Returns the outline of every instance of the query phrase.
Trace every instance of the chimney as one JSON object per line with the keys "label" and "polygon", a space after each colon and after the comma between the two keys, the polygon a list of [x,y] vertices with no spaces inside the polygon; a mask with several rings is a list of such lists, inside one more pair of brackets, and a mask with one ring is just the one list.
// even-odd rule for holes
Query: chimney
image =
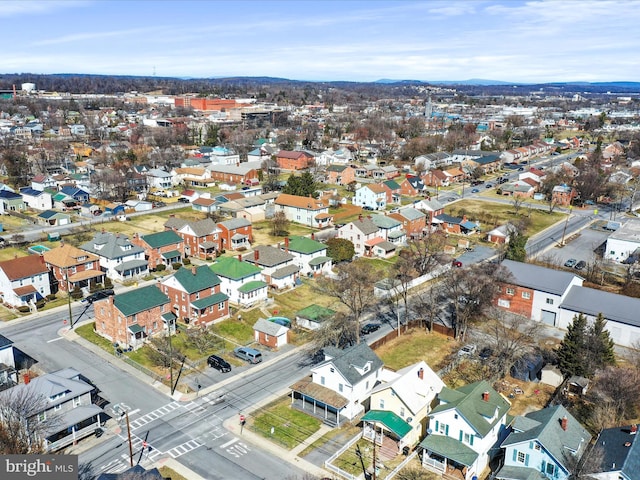
{"label": "chimney", "polygon": [[314,240],[315,240],[315,233],[311,233],[311,239]]}
{"label": "chimney", "polygon": [[242,261],[242,256],[240,253],[238,256],[238,261]]}
{"label": "chimney", "polygon": [[191,271],[193,276],[194,275],[195,277],[197,270],[196,266],[192,266]]}
{"label": "chimney", "polygon": [[289,250],[289,237],[285,237],[284,241],[285,247],[285,251],[288,252]]}
{"label": "chimney", "polygon": [[561,428],[565,431],[567,430],[568,426],[568,419],[565,414],[561,420]]}
{"label": "chimney", "polygon": [[420,368],[417,373],[419,378],[422,380],[424,379],[424,369],[422,368]]}
{"label": "chimney", "polygon": [[358,220],[362,221],[361,220],[363,219],[362,214],[359,214],[358,216]]}
{"label": "chimney", "polygon": [[258,250],[254,250],[254,259],[256,262],[259,258],[259,252]]}
{"label": "chimney", "polygon": [[632,424],[630,428],[630,433],[631,435],[635,435],[637,432],[638,428],[637,424]]}
{"label": "chimney", "polygon": [[482,400],[486,402],[488,402],[490,397],[490,395],[489,391],[484,391],[482,394]]}
{"label": "chimney", "polygon": [[29,384],[30,382],[30,375],[29,373],[25,373],[23,376],[23,380],[25,385]]}

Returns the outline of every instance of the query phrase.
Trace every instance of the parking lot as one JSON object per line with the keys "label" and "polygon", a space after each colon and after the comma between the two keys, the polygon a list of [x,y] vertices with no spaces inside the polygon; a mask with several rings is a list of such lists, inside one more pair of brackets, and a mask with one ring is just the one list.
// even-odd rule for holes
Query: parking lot
{"label": "parking lot", "polygon": [[565,245],[561,247],[559,241],[555,246],[548,249],[540,258],[550,263],[562,265],[569,259],[582,260],[589,264],[593,263],[596,258],[596,250],[604,243],[611,232],[607,231],[593,224],[566,238],[565,239]]}

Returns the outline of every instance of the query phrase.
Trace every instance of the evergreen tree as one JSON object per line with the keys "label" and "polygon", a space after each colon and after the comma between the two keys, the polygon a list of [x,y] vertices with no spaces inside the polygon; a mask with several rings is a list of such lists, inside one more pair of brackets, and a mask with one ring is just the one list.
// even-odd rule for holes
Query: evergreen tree
{"label": "evergreen tree", "polygon": [[567,377],[573,375],[585,376],[586,371],[584,359],[586,338],[587,334],[587,318],[581,313],[575,317],[569,326],[558,350],[559,367],[562,373]]}
{"label": "evergreen tree", "polygon": [[311,173],[309,172],[305,172],[299,176],[292,174],[289,177],[286,184],[283,188],[282,192],[288,194],[302,196],[306,197],[310,196],[316,198],[318,195],[316,191],[317,189],[317,185]]}
{"label": "evergreen tree", "polygon": [[612,366],[616,364],[614,348],[614,343],[610,336],[609,331],[605,329],[607,323],[601,312],[596,318],[587,333],[586,343],[585,362],[587,365],[587,377],[591,377],[596,374],[596,370],[601,369],[607,366]]}

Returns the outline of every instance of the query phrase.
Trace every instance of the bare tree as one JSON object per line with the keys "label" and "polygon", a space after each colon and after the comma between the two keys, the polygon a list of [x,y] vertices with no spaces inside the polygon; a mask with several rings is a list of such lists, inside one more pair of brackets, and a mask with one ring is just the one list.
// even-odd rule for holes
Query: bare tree
{"label": "bare tree", "polygon": [[[395,284],[394,289],[396,297],[403,302],[405,317],[405,322],[408,329],[409,313],[408,302],[409,288],[413,279],[418,275],[415,268],[415,264],[406,258],[400,257],[391,270],[391,279]],[[398,325],[398,337],[400,334],[400,325]]]}
{"label": "bare tree", "polygon": [[212,327],[199,326],[199,327],[188,329],[186,332],[187,342],[195,348],[200,354],[204,354],[224,341],[221,338],[215,334]]}
{"label": "bare tree", "polygon": [[320,328],[314,331],[312,337],[312,351],[315,352],[327,346],[334,346],[340,348],[355,344],[359,333],[359,326],[352,315],[346,315],[342,312],[338,312],[329,319],[322,323]]}
{"label": "bare tree", "polygon": [[490,365],[496,379],[505,376],[516,359],[520,357],[535,346],[537,336],[541,329],[540,323],[515,316],[499,308],[491,308],[488,314],[489,320],[486,324],[486,331],[489,335],[489,345],[493,351],[493,358]]}
{"label": "bare tree", "polygon": [[433,330],[433,326],[440,312],[440,303],[438,297],[438,289],[432,286],[418,294],[414,299],[413,304],[415,314],[425,322],[427,330],[430,332]]}
{"label": "bare tree", "polygon": [[610,366],[598,372],[589,393],[589,398],[593,403],[594,407],[590,421],[596,427],[606,428],[620,424],[624,419],[635,418],[640,406],[640,371],[635,368],[629,367],[622,368]]}
{"label": "bare tree", "polygon": [[516,195],[514,194],[511,201],[511,204],[513,207],[516,215],[518,215],[520,210],[524,203],[525,197],[524,197],[520,195]]}
{"label": "bare tree", "polygon": [[285,213],[281,211],[277,211],[274,215],[271,220],[271,234],[274,236],[284,236],[288,234],[289,221],[286,217]]}
{"label": "bare tree", "polygon": [[[360,258],[352,262],[347,264],[340,265],[335,268],[337,274],[333,277],[323,277],[319,279],[317,286],[319,290],[328,295],[335,298],[349,310],[352,321],[358,325],[363,315],[367,308],[373,307],[374,301],[374,283],[379,279],[378,274],[369,262],[364,259]],[[359,328],[356,328],[356,343],[360,343],[360,335]]]}
{"label": "bare tree", "polygon": [[417,276],[421,276],[431,272],[434,268],[442,263],[444,256],[443,250],[446,242],[445,236],[439,232],[431,232],[421,238],[409,240],[406,248],[401,251],[400,255],[415,269]]}
{"label": "bare tree", "polygon": [[[45,453],[44,440],[48,432],[54,431],[59,424],[59,419],[50,408],[48,399],[36,392],[28,385],[20,385],[4,392],[0,404],[0,454],[24,454]],[[41,417],[41,412],[48,412]]]}

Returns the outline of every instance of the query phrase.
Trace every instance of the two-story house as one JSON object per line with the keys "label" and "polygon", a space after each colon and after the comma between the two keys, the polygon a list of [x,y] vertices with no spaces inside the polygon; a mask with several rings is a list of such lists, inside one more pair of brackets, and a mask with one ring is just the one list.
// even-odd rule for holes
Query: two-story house
{"label": "two-story house", "polygon": [[424,235],[427,223],[426,224],[427,215],[421,211],[411,207],[400,208],[398,212],[389,214],[390,217],[400,222],[401,222],[401,227],[409,238],[420,238]]}
{"label": "two-story house", "polygon": [[99,284],[103,284],[105,279],[105,273],[101,270],[99,257],[66,243],[61,243],[61,245],[48,251],[44,252],[43,256],[46,265],[53,277],[52,282],[52,292],[62,291],[67,292],[73,291],[77,287],[88,290],[92,285]]}
{"label": "two-story house", "polygon": [[431,199],[423,199],[418,202],[413,204],[413,208],[425,213],[426,217],[425,222],[428,228],[434,225],[434,219],[438,216],[444,213],[444,208],[442,204],[436,199]]}
{"label": "two-story house", "polygon": [[[93,435],[95,431],[106,418],[104,411],[99,406],[92,403],[92,392],[96,388],[83,380],[79,372],[71,367],[45,374],[31,379],[27,377],[26,382],[0,392],[0,421],[9,426],[25,422],[38,422],[42,424],[42,428],[35,427],[33,430],[41,432],[42,437],[29,439],[35,443],[41,443],[47,452],[53,452],[75,443],[89,435]],[[20,399],[29,399],[29,404],[34,408],[27,419]]]}
{"label": "two-story house", "polygon": [[49,275],[49,271],[45,263],[44,258],[40,255],[30,255],[23,257],[18,257],[13,259],[0,262],[0,295],[2,302],[13,307],[32,306],[39,300],[45,297],[51,293]]}
{"label": "two-story house", "polygon": [[252,226],[252,222],[245,218],[234,218],[229,220],[218,222],[217,225],[220,231],[219,235],[221,244],[221,249],[230,250],[246,249],[250,247],[250,242],[253,241]]}
{"label": "two-story house", "polygon": [[403,223],[389,215],[372,215],[371,219],[378,228],[378,236],[382,237],[385,240],[397,246],[406,244],[406,240],[407,238],[406,233],[403,229]]}
{"label": "two-story house", "polygon": [[455,389],[443,388],[438,397],[439,405],[434,408],[429,416],[429,425],[428,436],[419,444],[423,449],[422,463],[424,467],[440,474],[447,474],[469,480],[475,477],[480,478],[490,460],[498,453],[500,443],[506,438],[508,422],[507,415],[511,404],[490,386],[489,382],[483,380]]}
{"label": "two-story house", "polygon": [[362,417],[363,427],[363,437],[386,447],[392,453],[399,453],[406,447],[410,448],[417,444],[426,433],[428,424],[428,415],[435,405],[436,397],[445,386],[441,379],[423,360],[395,372],[383,370],[383,382],[372,390],[370,398],[370,410]]}
{"label": "two-story house", "polygon": [[280,288],[294,287],[299,277],[300,267],[295,264],[293,255],[276,247],[270,246],[257,246],[251,254],[243,257],[243,260],[261,268],[262,279],[273,288],[282,289]]}
{"label": "two-story house", "polygon": [[407,175],[405,179],[400,183],[400,190],[402,195],[412,197],[423,195],[428,192],[425,184],[423,180],[419,176],[411,175]]}
{"label": "two-story house", "polygon": [[326,170],[326,183],[346,186],[355,181],[355,169],[348,165],[337,165],[329,165]]}
{"label": "two-story house", "polygon": [[0,214],[6,214],[10,212],[21,212],[26,209],[26,206],[22,196],[18,193],[6,189],[2,189],[0,192]]}
{"label": "two-story house", "polygon": [[281,211],[289,221],[317,228],[325,228],[331,225],[331,221],[333,216],[329,214],[329,207],[319,200],[313,198],[287,194],[279,194],[274,203],[276,212]]}
{"label": "two-story house", "polygon": [[370,210],[385,210],[387,203],[387,190],[382,185],[376,184],[369,184],[363,186],[356,190],[352,203],[365,209]]}
{"label": "two-story house", "polygon": [[500,289],[494,300],[496,305],[510,312],[530,318],[550,325],[557,326],[557,318],[560,306],[567,296],[572,286],[582,286],[584,278],[567,271],[549,269],[536,265],[509,260],[505,260],[500,264],[509,272],[506,282],[500,285]]}
{"label": "two-story house", "polygon": [[268,285],[262,278],[261,269],[253,264],[248,262],[244,262],[241,258],[229,257],[219,257],[216,262],[210,265],[210,269],[218,276],[221,282],[221,291],[229,297],[229,302],[233,303],[242,307],[249,307],[267,299],[268,293]]}
{"label": "two-story house", "polygon": [[502,480],[510,480],[514,478],[536,478],[533,472],[539,472],[541,477],[551,480],[568,480],[572,474],[572,467],[577,464],[591,441],[591,436],[583,426],[561,405],[555,405],[536,411],[515,418],[511,425],[512,430],[501,446],[504,450],[504,463],[494,478]]}
{"label": "two-story house", "polygon": [[211,218],[207,218],[197,221],[189,221],[176,217],[170,217],[164,225],[166,230],[172,230],[178,234],[182,239],[184,243],[184,256],[192,256],[204,259],[214,256],[216,252],[220,250],[222,231]]}
{"label": "two-story house", "polygon": [[380,378],[383,367],[383,363],[371,348],[365,343],[359,343],[343,350],[333,347],[324,348],[324,360],[311,368],[311,375],[297,382],[290,387],[292,391],[292,406],[302,410],[309,414],[322,418],[325,423],[338,426],[345,421],[349,421],[353,419],[364,411],[363,403],[367,400]]}
{"label": "two-story house", "polygon": [[382,181],[381,186],[385,189],[386,195],[386,204],[401,204],[401,188],[399,184],[394,180],[387,180],[383,182]]}
{"label": "two-story house", "polygon": [[221,279],[206,265],[199,266],[182,267],[174,274],[162,280],[159,286],[163,293],[170,298],[172,311],[177,317],[181,318],[188,324],[196,326],[208,326],[219,320],[229,317],[228,298],[226,294],[221,292]]}
{"label": "two-story house", "polygon": [[145,253],[143,248],[133,244],[127,236],[118,233],[104,232],[96,234],[92,240],[80,246],[80,249],[98,256],[100,260],[100,266],[109,278],[116,280],[122,281],[139,277],[148,274],[148,263],[145,257]]}
{"label": "two-story house", "polygon": [[119,345],[135,349],[142,346],[147,337],[175,331],[176,316],[171,310],[170,299],[155,285],[150,285],[102,299],[94,302],[95,326],[96,333]]}
{"label": "two-story house", "polygon": [[384,241],[384,238],[380,237],[378,226],[374,223],[370,217],[360,216],[358,219],[351,222],[338,229],[338,238],[346,239],[354,243],[355,255],[370,255],[372,242],[376,241],[378,238]]}
{"label": "two-story house", "polygon": [[291,151],[281,150],[276,155],[276,161],[279,168],[286,170],[303,170],[309,167],[315,158],[310,153],[302,151]]}
{"label": "two-story house", "polygon": [[173,230],[167,230],[163,231],[144,235],[133,234],[132,243],[144,249],[145,259],[147,260],[149,269],[154,270],[160,265],[167,267],[171,267],[175,263],[180,263],[184,255],[184,242],[181,236]]}
{"label": "two-story house", "polygon": [[294,256],[294,262],[300,269],[300,275],[316,275],[325,274],[331,272],[332,264],[332,259],[326,255],[327,251],[326,245],[315,240],[312,234],[312,238],[300,236],[292,236],[285,238],[284,245],[280,248]]}
{"label": "two-story house", "polygon": [[48,210],[53,208],[53,203],[52,196],[49,192],[35,189],[28,187],[20,188],[20,194],[25,205],[29,208],[36,210],[43,211]]}

